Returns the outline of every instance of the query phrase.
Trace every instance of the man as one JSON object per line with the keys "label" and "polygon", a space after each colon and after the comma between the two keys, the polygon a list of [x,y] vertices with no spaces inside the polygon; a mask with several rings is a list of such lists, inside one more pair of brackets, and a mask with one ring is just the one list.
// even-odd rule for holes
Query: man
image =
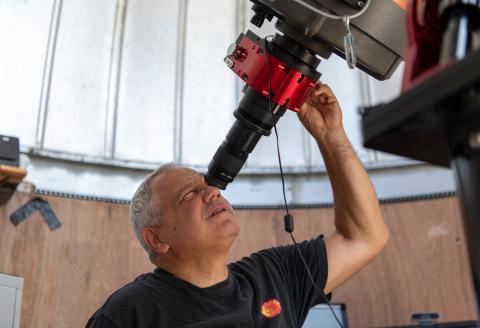
{"label": "man", "polygon": [[[235,263],[227,264],[227,254],[239,231],[238,220],[232,208],[216,188],[207,185],[202,175],[190,169],[172,166],[165,166],[151,174],[137,191],[132,201],[131,212],[133,226],[139,240],[157,268],[154,272],[143,275],[113,294],[88,322],[89,327],[301,327],[310,308],[323,301],[319,293],[315,290],[293,245],[271,248],[254,254]],[[319,145],[331,181],[335,204],[335,231],[325,239],[321,236],[299,245],[317,285],[327,294],[363,267],[382,251],[387,241],[388,235],[374,190],[367,175],[350,144],[342,126],[341,111],[336,98],[328,86],[320,84],[316,87],[298,114],[300,120]]]}

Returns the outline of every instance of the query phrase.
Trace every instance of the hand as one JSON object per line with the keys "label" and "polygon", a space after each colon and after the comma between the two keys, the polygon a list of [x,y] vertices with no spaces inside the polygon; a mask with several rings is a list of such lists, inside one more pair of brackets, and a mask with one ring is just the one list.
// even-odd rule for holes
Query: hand
{"label": "hand", "polygon": [[337,100],[334,94],[328,85],[324,84],[317,84],[305,102],[301,107],[298,113],[299,119],[312,136],[317,139],[325,136],[328,132],[335,131],[339,131],[343,130],[341,109]]}

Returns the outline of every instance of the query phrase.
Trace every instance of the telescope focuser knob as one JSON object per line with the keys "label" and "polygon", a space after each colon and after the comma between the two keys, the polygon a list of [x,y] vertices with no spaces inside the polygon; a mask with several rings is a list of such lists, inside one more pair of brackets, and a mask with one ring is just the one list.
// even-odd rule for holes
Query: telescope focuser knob
{"label": "telescope focuser knob", "polygon": [[256,4],[252,5],[252,9],[255,13],[252,17],[250,21],[251,23],[260,28],[261,28],[266,18],[268,21],[272,21],[273,15],[268,13],[265,9],[260,6]]}

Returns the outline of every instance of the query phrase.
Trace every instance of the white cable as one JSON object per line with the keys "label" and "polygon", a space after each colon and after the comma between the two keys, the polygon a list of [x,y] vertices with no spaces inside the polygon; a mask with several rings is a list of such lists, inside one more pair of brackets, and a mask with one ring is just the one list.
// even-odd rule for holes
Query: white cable
{"label": "white cable", "polygon": [[358,12],[352,15],[342,15],[342,16],[329,13],[328,13],[309,4],[302,0],[293,0],[293,1],[298,3],[307,8],[319,14],[328,18],[334,19],[338,19],[339,20],[344,18],[342,17],[348,17],[349,19],[353,19],[363,14],[367,9],[370,4],[371,0],[366,0],[366,1],[362,9]]}

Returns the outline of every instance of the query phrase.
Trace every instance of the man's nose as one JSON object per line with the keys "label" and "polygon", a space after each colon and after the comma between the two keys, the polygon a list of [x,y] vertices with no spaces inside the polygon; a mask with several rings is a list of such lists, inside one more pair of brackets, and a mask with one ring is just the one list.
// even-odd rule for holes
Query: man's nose
{"label": "man's nose", "polygon": [[212,200],[218,199],[221,195],[220,191],[218,188],[210,186],[206,186],[205,189],[206,187],[204,194],[204,202],[208,202]]}

